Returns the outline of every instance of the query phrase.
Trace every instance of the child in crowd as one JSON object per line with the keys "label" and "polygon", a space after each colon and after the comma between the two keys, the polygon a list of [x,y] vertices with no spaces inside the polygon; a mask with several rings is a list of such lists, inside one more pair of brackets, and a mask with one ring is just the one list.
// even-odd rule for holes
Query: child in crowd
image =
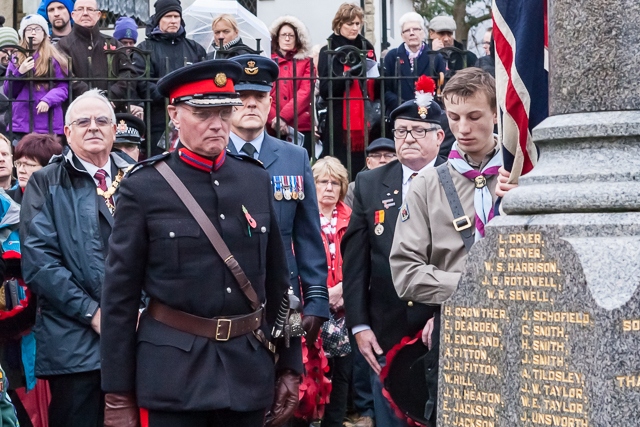
{"label": "child in crowd", "polygon": [[[65,79],[68,73],[67,68],[67,59],[50,42],[48,36],[48,26],[46,20],[38,14],[24,16],[20,24],[19,33],[24,51],[15,51],[7,68],[7,79],[4,83],[5,95],[17,101],[12,103],[12,118],[11,123],[7,125],[7,131],[14,133],[16,142],[28,132],[63,134],[64,123],[63,119],[62,104],[68,97],[68,83]],[[37,80],[31,83],[24,79],[31,76],[39,78],[51,78],[51,80]]]}

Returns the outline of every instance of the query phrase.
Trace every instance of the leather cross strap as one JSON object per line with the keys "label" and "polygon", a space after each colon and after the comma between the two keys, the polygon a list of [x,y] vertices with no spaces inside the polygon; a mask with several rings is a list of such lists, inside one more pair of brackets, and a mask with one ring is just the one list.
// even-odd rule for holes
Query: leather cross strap
{"label": "leather cross strap", "polygon": [[190,212],[206,235],[214,248],[234,276],[242,291],[251,304],[253,310],[257,311],[262,305],[252,285],[237,261],[230,252],[227,246],[204,211],[184,184],[164,161],[159,161],[154,164],[154,166],[167,182]]}
{"label": "leather cross strap", "polygon": [[469,252],[474,243],[473,228],[470,219],[465,213],[460,201],[460,199],[448,168],[448,164],[444,163],[436,168],[440,182],[444,190],[454,218],[453,223],[454,227],[460,234],[467,252]]}

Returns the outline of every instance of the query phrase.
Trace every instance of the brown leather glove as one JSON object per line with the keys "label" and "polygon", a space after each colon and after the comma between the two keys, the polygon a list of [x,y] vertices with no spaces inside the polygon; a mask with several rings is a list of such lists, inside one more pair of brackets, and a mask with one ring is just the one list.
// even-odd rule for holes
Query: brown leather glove
{"label": "brown leather glove", "polygon": [[276,385],[274,402],[271,409],[267,415],[265,427],[278,427],[283,425],[293,416],[299,401],[299,394],[300,376],[289,370],[283,370],[278,377],[276,381]]}
{"label": "brown leather glove", "polygon": [[321,327],[324,322],[324,318],[309,315],[305,315],[302,319],[302,327],[306,333],[305,340],[307,346],[311,348],[316,341]]}
{"label": "brown leather glove", "polygon": [[132,393],[121,394],[113,393],[106,393],[105,399],[104,427],[140,427],[139,413],[139,409],[137,405],[135,395]]}

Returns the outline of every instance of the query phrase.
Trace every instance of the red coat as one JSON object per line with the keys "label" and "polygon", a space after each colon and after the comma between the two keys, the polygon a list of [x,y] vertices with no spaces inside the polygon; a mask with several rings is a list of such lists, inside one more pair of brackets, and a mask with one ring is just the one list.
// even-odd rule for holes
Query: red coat
{"label": "red coat", "polygon": [[[296,54],[293,58],[287,59],[274,52],[271,57],[279,65],[279,77],[271,92],[272,102],[268,118],[268,126],[270,129],[270,123],[276,115],[276,85],[278,85],[279,104],[280,118],[290,126],[294,127],[294,93],[296,93],[298,124],[298,131],[303,132],[311,131],[311,110],[310,105],[312,92],[310,79],[311,75],[310,65],[311,61],[309,57],[304,57],[304,55]],[[304,80],[290,80],[294,77],[293,70],[293,62],[296,61],[296,73],[295,77],[304,77]]]}
{"label": "red coat", "polygon": [[329,250],[329,244],[325,235],[323,232],[321,233],[327,259],[328,270],[327,287],[330,288],[343,281],[342,266],[343,262],[340,247],[343,235],[345,234],[350,218],[352,210],[345,204],[341,201],[339,201],[337,207],[338,215],[336,227],[336,237],[335,244],[336,256],[333,264]]}

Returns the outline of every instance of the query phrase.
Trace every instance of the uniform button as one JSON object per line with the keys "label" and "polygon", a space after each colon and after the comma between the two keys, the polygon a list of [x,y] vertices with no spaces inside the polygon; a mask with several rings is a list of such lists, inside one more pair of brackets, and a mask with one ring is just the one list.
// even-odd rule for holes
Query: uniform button
{"label": "uniform button", "polygon": [[413,302],[411,301],[409,301],[408,304],[409,307],[413,307]]}
{"label": "uniform button", "polygon": [[219,182],[216,180],[214,180],[214,185],[219,186]]}
{"label": "uniform button", "polygon": [[227,293],[231,293],[232,291],[230,287],[227,287],[226,289]]}
{"label": "uniform button", "polygon": [[88,50],[92,50],[92,47],[90,46],[88,46]]}
{"label": "uniform button", "polygon": [[264,226],[261,227],[261,232],[264,233],[266,233],[266,227]]}
{"label": "uniform button", "polygon": [[170,232],[169,235],[170,238],[174,238],[175,237],[175,233],[174,232]]}
{"label": "uniform button", "polygon": [[225,215],[224,214],[220,214],[220,217],[223,221],[225,219]]}

